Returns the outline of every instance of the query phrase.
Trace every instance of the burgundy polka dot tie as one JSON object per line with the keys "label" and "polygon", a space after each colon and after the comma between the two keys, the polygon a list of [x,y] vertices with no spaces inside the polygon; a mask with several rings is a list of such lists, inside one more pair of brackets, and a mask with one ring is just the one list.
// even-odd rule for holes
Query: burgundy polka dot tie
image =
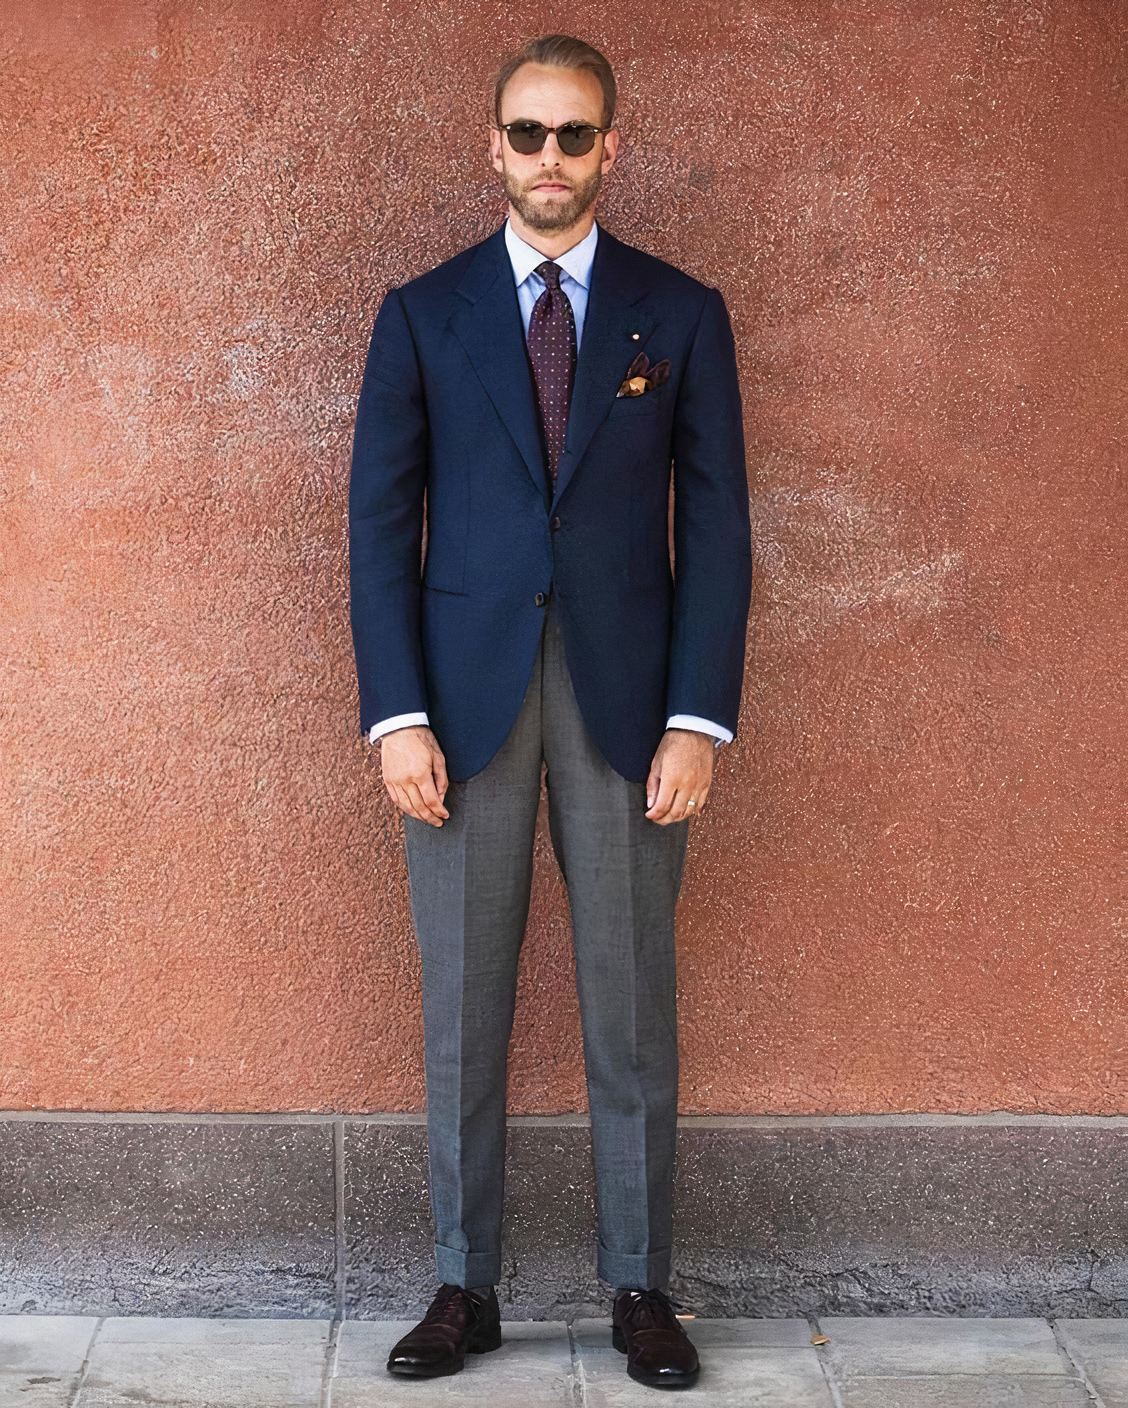
{"label": "burgundy polka dot tie", "polygon": [[577,355],[576,331],[572,307],[560,284],[561,268],[547,260],[536,267],[535,273],[541,277],[546,286],[532,310],[527,336],[527,345],[532,368],[545,444],[547,462],[553,484],[556,479],[558,461],[564,447],[568,414],[574,379]]}

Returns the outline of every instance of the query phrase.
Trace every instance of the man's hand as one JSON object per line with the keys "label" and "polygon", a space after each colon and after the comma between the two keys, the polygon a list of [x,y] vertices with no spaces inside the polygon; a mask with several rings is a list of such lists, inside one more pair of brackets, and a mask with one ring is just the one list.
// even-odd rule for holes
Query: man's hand
{"label": "man's hand", "polygon": [[700,815],[710,788],[714,763],[714,740],[710,735],[689,730],[670,729],[665,732],[655,754],[647,782],[647,818],[660,825],[664,825]]}
{"label": "man's hand", "polygon": [[425,726],[409,726],[384,735],[381,739],[382,775],[389,794],[397,806],[408,815],[434,826],[439,826],[450,816],[443,803],[448,784],[445,758],[431,729]]}

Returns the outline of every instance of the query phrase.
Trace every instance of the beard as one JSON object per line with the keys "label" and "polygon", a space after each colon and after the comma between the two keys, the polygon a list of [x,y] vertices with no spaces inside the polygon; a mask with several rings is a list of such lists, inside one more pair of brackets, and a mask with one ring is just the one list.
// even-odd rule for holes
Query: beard
{"label": "beard", "polygon": [[[560,232],[571,228],[593,205],[601,185],[602,172],[598,167],[591,176],[579,184],[572,184],[570,197],[547,204],[537,202],[530,197],[534,187],[546,179],[541,174],[522,184],[508,169],[504,174],[505,191],[508,199],[527,226],[541,232]],[[563,177],[552,178],[563,182]]]}

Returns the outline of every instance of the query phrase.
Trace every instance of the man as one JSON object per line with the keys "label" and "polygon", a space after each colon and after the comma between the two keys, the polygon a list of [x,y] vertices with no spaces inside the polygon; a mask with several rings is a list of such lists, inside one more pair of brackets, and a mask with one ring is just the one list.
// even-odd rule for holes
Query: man
{"label": "man", "polygon": [[[390,1372],[421,1377],[457,1372],[467,1353],[497,1348],[506,1068],[520,946],[527,915],[542,764],[546,765],[550,828],[572,913],[599,1211],[598,1274],[616,1290],[612,1332],[634,1378],[659,1387],[693,1384],[699,1361],[668,1300],[677,1084],[674,917],[690,818],[702,814],[717,746],[736,731],[750,590],[750,539],[740,399],[731,331],[721,294],[615,238],[594,223],[594,200],[618,150],[614,78],[605,57],[581,41],[557,34],[528,43],[499,70],[489,152],[510,200],[507,224],[483,242],[386,295],[376,320],[359,401],[350,492],[352,614],[363,730],[381,743],[383,780],[404,818],[413,917],[422,960],[431,1198],[441,1287],[423,1321],[391,1351]],[[668,548],[671,464],[673,468],[674,573]]]}

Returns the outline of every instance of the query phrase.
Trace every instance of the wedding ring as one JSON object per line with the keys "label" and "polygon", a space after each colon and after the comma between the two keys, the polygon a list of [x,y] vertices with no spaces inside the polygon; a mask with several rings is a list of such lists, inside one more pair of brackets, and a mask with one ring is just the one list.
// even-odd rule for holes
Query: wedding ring
{"label": "wedding ring", "polygon": [[689,800],[686,804],[687,808],[696,806],[696,802],[693,800]]}

